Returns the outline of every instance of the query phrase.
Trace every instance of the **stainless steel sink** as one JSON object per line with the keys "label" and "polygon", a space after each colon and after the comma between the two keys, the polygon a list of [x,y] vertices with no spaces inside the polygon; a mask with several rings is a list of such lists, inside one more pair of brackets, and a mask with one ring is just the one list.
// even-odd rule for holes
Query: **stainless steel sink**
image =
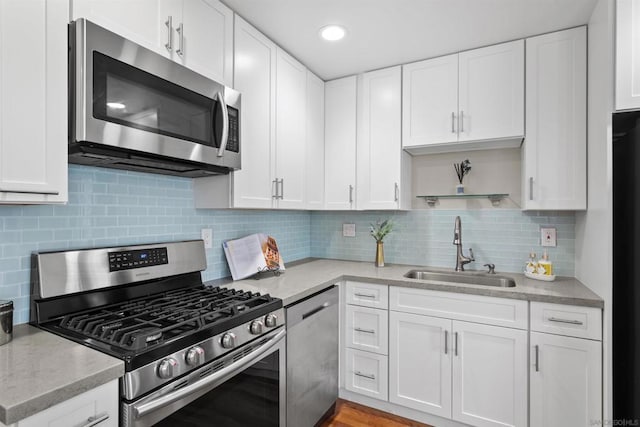
{"label": "stainless steel sink", "polygon": [[429,280],[456,283],[500,287],[515,287],[515,281],[508,277],[494,274],[490,274],[483,272],[441,272],[425,270],[411,270],[405,274],[404,277],[422,280]]}

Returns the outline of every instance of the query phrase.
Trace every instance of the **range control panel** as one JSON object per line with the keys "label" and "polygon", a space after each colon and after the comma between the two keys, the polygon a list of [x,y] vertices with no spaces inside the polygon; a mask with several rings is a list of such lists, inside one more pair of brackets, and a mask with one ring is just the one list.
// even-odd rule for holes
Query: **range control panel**
{"label": "range control panel", "polygon": [[157,265],[168,264],[167,249],[166,247],[157,247],[159,248],[154,248],[139,250],[135,250],[112,252],[108,252],[109,264],[109,272],[153,266]]}

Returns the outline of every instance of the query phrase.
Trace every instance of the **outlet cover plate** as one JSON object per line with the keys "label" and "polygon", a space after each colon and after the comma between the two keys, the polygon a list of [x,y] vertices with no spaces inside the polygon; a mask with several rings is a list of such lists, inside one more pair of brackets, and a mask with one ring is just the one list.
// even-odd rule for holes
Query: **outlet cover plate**
{"label": "outlet cover plate", "polygon": [[343,237],[355,237],[356,235],[356,228],[355,224],[351,223],[344,223],[343,226]]}
{"label": "outlet cover plate", "polygon": [[541,227],[541,246],[546,247],[557,247],[557,232],[555,227]]}
{"label": "outlet cover plate", "polygon": [[204,242],[204,245],[205,249],[211,249],[213,244],[213,233],[211,228],[201,229],[201,237]]}

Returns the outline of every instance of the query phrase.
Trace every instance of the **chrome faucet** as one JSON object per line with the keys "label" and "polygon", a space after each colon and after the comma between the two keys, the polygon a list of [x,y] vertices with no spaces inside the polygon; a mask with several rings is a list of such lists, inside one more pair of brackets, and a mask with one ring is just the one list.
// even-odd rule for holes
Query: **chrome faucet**
{"label": "chrome faucet", "polygon": [[453,244],[457,246],[456,262],[455,271],[464,271],[464,265],[469,263],[475,261],[472,249],[470,247],[469,252],[470,256],[468,257],[464,256],[462,247],[461,226],[461,220],[459,216],[455,217],[454,233],[454,237]]}

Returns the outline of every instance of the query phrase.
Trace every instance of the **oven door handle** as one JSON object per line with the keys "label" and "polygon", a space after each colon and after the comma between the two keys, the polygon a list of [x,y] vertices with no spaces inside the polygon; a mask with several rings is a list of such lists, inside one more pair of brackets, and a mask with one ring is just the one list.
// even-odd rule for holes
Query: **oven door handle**
{"label": "oven door handle", "polygon": [[222,91],[219,91],[217,94],[218,101],[220,104],[223,116],[223,126],[221,138],[221,142],[220,146],[218,150],[217,157],[223,157],[228,141],[229,122],[229,118],[227,106]]}
{"label": "oven door handle", "polygon": [[141,418],[154,411],[160,409],[189,395],[197,392],[205,388],[214,387],[224,382],[235,374],[262,357],[266,353],[280,342],[286,334],[284,328],[266,343],[259,347],[250,354],[202,380],[146,403],[137,405],[133,405],[133,412],[136,418]]}

